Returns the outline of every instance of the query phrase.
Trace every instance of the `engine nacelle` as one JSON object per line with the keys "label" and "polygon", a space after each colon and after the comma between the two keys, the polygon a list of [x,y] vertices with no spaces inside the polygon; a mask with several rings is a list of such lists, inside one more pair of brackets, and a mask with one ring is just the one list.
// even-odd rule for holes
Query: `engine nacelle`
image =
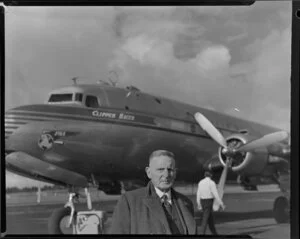
{"label": "engine nacelle", "polygon": [[[266,148],[261,148],[254,151],[248,152],[240,152],[236,153],[233,157],[233,161],[231,166],[231,170],[239,174],[248,175],[256,175],[262,172],[266,166],[268,161],[268,152]],[[245,144],[253,139],[246,135],[238,134],[229,136],[226,140],[228,146],[232,148],[237,148]],[[218,153],[220,161],[224,167],[226,163],[226,155],[224,155],[222,151],[223,147],[220,147]]]}

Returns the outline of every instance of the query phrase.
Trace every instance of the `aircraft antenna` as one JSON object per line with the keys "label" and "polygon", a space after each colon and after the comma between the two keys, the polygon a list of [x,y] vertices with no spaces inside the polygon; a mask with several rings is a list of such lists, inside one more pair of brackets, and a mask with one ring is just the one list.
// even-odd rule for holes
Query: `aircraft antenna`
{"label": "aircraft antenna", "polygon": [[73,77],[72,80],[74,85],[77,85],[77,81],[78,77]]}

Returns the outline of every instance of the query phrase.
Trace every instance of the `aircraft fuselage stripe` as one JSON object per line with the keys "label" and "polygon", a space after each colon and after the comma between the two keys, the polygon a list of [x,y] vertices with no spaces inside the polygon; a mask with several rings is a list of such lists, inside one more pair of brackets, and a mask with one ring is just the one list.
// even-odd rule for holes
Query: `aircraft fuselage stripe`
{"label": "aircraft fuselage stripe", "polygon": [[[48,116],[53,117],[57,116],[61,117],[65,116],[68,117],[77,117],[81,119],[89,119],[94,118],[98,116],[102,120],[106,118],[117,120],[121,118],[120,120],[127,122],[133,121],[141,124],[154,125],[165,128],[178,129],[181,131],[186,131],[191,133],[200,134],[204,133],[202,129],[194,120],[182,119],[178,119],[170,116],[148,115],[141,112],[135,111],[131,111],[119,109],[111,108],[86,108],[65,106],[43,105],[30,105],[26,106],[22,106],[11,110],[6,114],[12,113],[30,116],[34,116],[39,113],[43,116],[43,118]],[[215,125],[220,131],[232,133],[238,133],[239,128],[237,126],[227,127],[223,127],[216,123]],[[124,114],[127,118],[120,117]],[[164,124],[159,124],[161,120]],[[130,119],[133,117],[133,120]],[[64,118],[69,119],[71,118]]]}
{"label": "aircraft fuselage stripe", "polygon": [[[52,119],[48,117],[48,118],[45,117],[44,119],[40,118],[24,117],[14,117],[14,120],[28,121],[26,123],[29,121],[48,121],[57,120],[57,118],[54,118]],[[10,119],[12,121],[7,121],[7,119],[5,119],[6,121],[6,123],[15,123],[15,121],[13,121]]]}
{"label": "aircraft fuselage stripe", "polygon": [[[114,124],[117,124],[135,127],[141,127],[152,129],[169,131],[170,132],[184,133],[185,134],[194,136],[199,137],[203,137],[207,138],[207,135],[201,134],[197,134],[190,132],[169,128],[166,126],[161,126],[155,125],[153,117],[153,124],[146,124],[142,122],[137,121],[131,122],[124,121],[117,119],[118,120],[109,119],[97,118],[97,119],[90,117],[84,117],[62,116],[56,116],[52,115],[51,117],[45,117],[45,115],[38,112],[37,113],[31,112],[30,113],[31,116],[37,116],[35,117],[29,118],[29,117],[25,119],[21,113],[18,113],[18,116],[15,116],[15,112],[12,112],[7,116],[16,120],[20,120],[20,119],[28,121],[28,124],[30,121],[35,122],[33,121],[45,120],[49,121],[54,120],[65,120],[63,119],[80,121],[99,122]],[[17,125],[18,121],[13,122],[12,120],[9,124],[13,124]],[[42,117],[42,119],[41,119],[37,117]]]}
{"label": "aircraft fuselage stripe", "polygon": [[5,129],[17,129],[19,126],[6,125],[5,123]]}
{"label": "aircraft fuselage stripe", "polygon": [[[187,122],[179,120],[171,119],[164,119],[160,117],[154,117],[131,113],[125,112],[110,111],[98,110],[90,111],[91,116],[73,115],[68,114],[43,112],[37,111],[33,112],[23,111],[25,110],[20,111],[12,110],[14,111],[7,112],[5,116],[5,122],[7,123],[16,125],[21,124],[25,124],[32,121],[42,121],[65,120],[70,120],[95,122],[99,122],[124,125],[136,127],[140,127],[149,128],[158,130],[162,130],[181,133],[198,137],[203,137],[207,138],[208,136],[199,126],[194,123]],[[219,129],[223,131],[228,131],[232,133],[236,133],[236,131],[225,129]]]}
{"label": "aircraft fuselage stripe", "polygon": [[16,120],[12,121],[7,121],[5,118],[5,123],[7,123],[17,125],[23,125],[28,123],[29,122],[19,121],[14,121]]}
{"label": "aircraft fuselage stripe", "polygon": [[[85,121],[98,122],[107,121],[111,122],[111,119],[98,119],[85,117],[81,117],[65,116],[58,116],[46,117],[40,116],[38,117],[43,117],[42,119],[40,118],[29,118],[19,117],[17,116],[13,118],[16,120],[25,120],[28,122],[23,122],[21,123],[25,124],[32,121],[45,121],[62,120],[66,119],[68,120]],[[8,122],[11,124],[18,124],[21,122],[13,121]]]}
{"label": "aircraft fuselage stripe", "polygon": [[[22,119],[27,119],[31,118],[29,119],[33,119],[32,117],[37,117],[48,120],[52,118],[55,119],[57,118],[62,119],[71,119],[78,120],[85,119],[93,121],[106,120],[117,120],[128,121],[128,122],[132,121],[140,123],[152,124],[155,125],[154,120],[156,118],[138,114],[134,114],[120,111],[119,112],[115,111],[103,110],[94,110],[89,112],[90,113],[89,115],[67,114],[60,113],[38,112],[40,111],[34,112],[23,111],[15,112],[11,112],[7,113],[5,117],[8,119],[13,118],[11,117],[16,118],[15,116],[11,116],[11,114],[15,115],[19,115],[22,116]],[[29,116],[28,118],[24,118],[24,116]]]}
{"label": "aircraft fuselage stripe", "polygon": [[[147,118],[148,119],[161,118],[163,117],[158,115],[148,116],[147,114],[137,111],[125,111],[121,109],[117,108],[89,108],[75,107],[65,106],[45,105],[30,105],[26,106],[22,106],[17,108],[12,109],[9,113],[11,112],[20,114],[25,113],[29,115],[32,114],[39,113],[52,116],[52,115],[56,115],[63,116],[61,115],[69,116],[69,115],[81,117],[90,117],[92,116],[94,111],[109,113],[114,114],[121,114],[133,115],[139,117]],[[191,123],[191,121],[182,119],[179,120],[183,122]],[[166,116],[162,118],[170,119],[174,119],[174,118]]]}

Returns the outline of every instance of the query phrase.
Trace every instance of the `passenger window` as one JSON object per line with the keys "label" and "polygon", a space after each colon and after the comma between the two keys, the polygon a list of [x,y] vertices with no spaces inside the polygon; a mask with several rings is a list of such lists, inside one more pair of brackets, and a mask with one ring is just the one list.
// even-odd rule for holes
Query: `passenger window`
{"label": "passenger window", "polygon": [[75,96],[75,101],[83,102],[82,101],[83,95],[80,93],[76,93]]}
{"label": "passenger window", "polygon": [[99,106],[97,97],[88,95],[86,97],[86,101],[85,105],[88,107],[94,108],[98,108]]}

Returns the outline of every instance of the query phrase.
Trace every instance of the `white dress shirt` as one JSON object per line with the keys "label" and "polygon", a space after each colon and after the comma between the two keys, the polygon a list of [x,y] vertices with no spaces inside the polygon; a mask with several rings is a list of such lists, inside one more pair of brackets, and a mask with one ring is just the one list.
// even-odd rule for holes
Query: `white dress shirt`
{"label": "white dress shirt", "polygon": [[163,192],[159,189],[155,187],[154,187],[156,192],[160,199],[161,199],[163,195],[167,195],[167,201],[170,202],[168,203],[172,205],[171,190],[170,190],[167,192]]}
{"label": "white dress shirt", "polygon": [[200,199],[216,199],[217,201],[220,205],[223,204],[223,203],[220,197],[219,196],[215,182],[209,177],[205,177],[205,178],[201,180],[198,184],[197,197],[197,202],[198,206],[201,206],[200,201]]}

